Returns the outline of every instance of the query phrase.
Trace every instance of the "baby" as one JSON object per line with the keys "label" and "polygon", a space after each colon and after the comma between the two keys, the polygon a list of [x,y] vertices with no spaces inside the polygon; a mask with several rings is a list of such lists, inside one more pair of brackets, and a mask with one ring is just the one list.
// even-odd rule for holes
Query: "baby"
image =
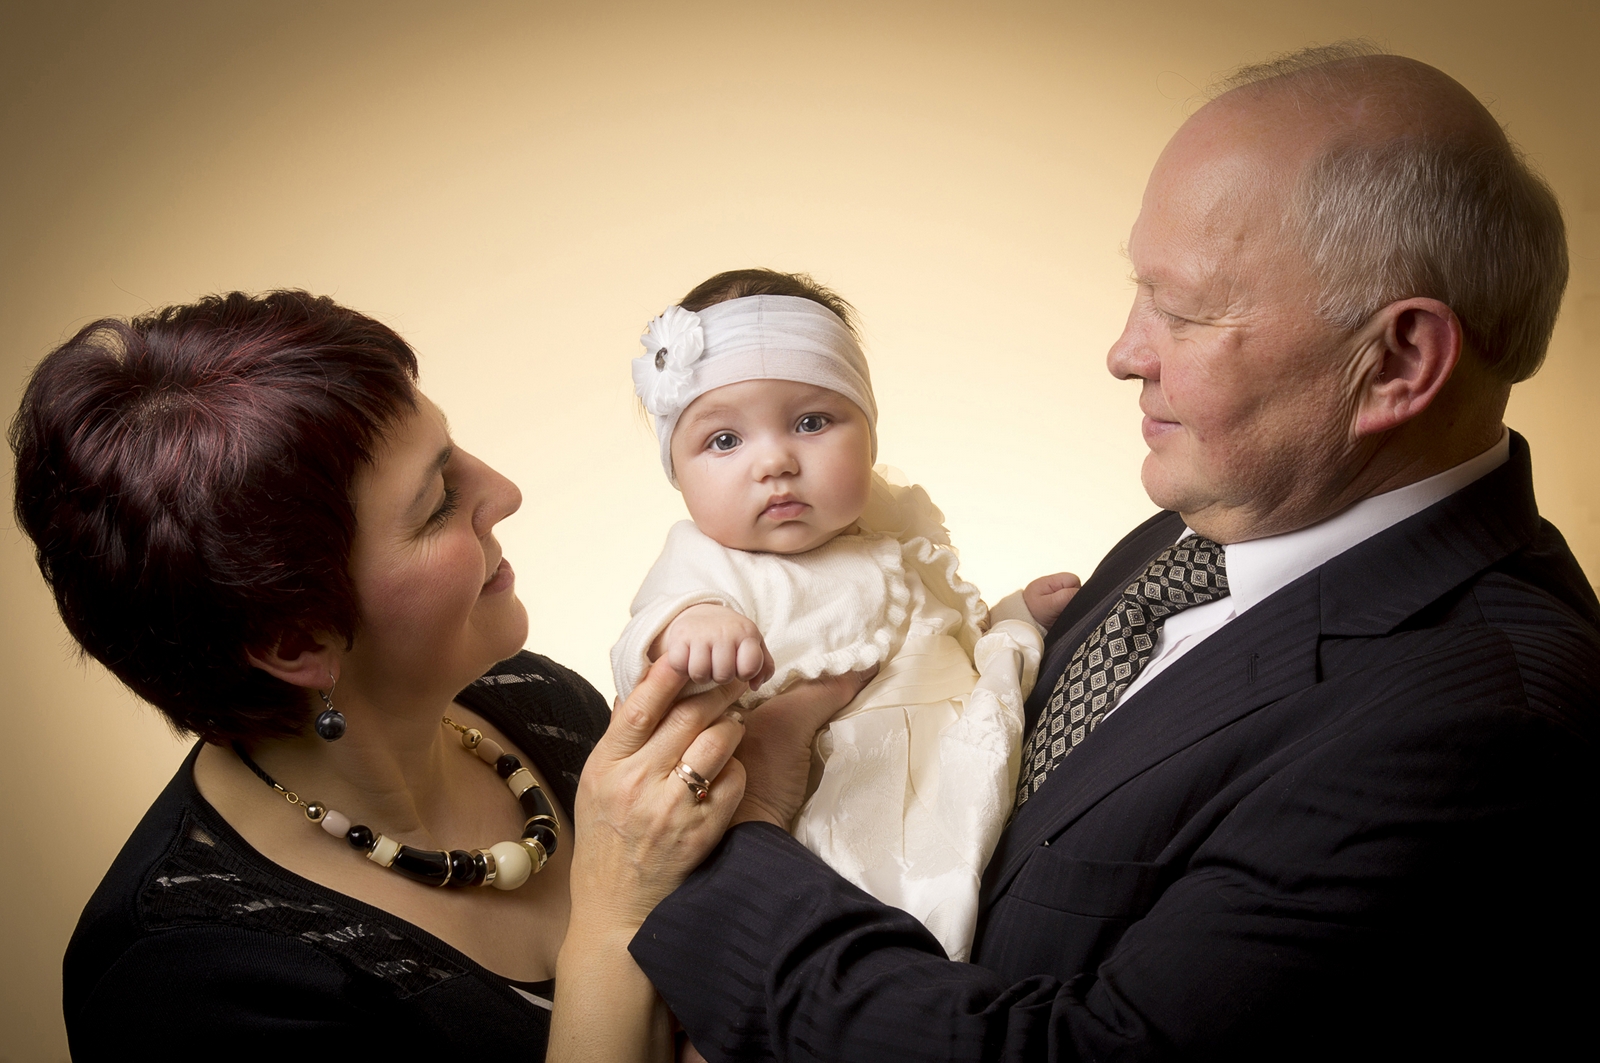
{"label": "baby", "polygon": [[793,835],[853,883],[922,920],[952,959],[966,960],[973,936],[980,876],[1010,812],[1019,766],[1024,701],[1034,681],[1042,649],[1041,632],[1069,600],[1073,588],[1036,580],[1016,618],[993,623],[976,587],[962,580],[941,514],[921,487],[892,483],[876,460],[876,404],[847,303],[803,276],[746,269],[713,277],[649,324],[632,378],[658,433],[662,466],[686,502],[692,521],[677,523],[632,604],[632,618],[611,654],[617,690],[625,698],[658,656],[699,682],[752,681],[743,703],[753,707],[794,681],[879,667],[879,673],[818,737],[812,773],[814,790],[792,826]]}

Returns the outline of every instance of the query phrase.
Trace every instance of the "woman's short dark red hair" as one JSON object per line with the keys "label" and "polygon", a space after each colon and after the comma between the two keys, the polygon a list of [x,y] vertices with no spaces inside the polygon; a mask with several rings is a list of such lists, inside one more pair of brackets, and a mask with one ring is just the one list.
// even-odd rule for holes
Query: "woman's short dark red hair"
{"label": "woman's short dark red hair", "polygon": [[246,654],[294,633],[355,637],[358,609],[347,565],[356,526],[350,482],[389,426],[416,406],[417,358],[398,333],[369,317],[298,290],[255,296],[234,292],[124,320],[107,318],[92,323],[43,359],[33,372],[8,437],[16,459],[15,510],[67,627],[82,647],[183,730],[217,742],[301,733],[310,715],[307,693],[250,666]]}

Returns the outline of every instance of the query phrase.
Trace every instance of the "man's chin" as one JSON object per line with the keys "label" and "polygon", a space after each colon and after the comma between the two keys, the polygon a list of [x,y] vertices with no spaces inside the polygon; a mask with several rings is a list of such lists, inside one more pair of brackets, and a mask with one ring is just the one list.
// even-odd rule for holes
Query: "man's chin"
{"label": "man's chin", "polygon": [[1168,470],[1161,467],[1152,453],[1146,460],[1143,468],[1142,481],[1148,497],[1159,509],[1178,513],[1190,529],[1203,536],[1222,542],[1231,541],[1237,530],[1232,526],[1237,514],[1218,503],[1215,496],[1201,490],[1199,484],[1171,476]]}
{"label": "man's chin", "polygon": [[1153,451],[1145,457],[1141,472],[1141,481],[1148,497],[1159,509],[1182,512],[1186,507],[1194,509],[1195,491],[1172,474],[1172,472]]}

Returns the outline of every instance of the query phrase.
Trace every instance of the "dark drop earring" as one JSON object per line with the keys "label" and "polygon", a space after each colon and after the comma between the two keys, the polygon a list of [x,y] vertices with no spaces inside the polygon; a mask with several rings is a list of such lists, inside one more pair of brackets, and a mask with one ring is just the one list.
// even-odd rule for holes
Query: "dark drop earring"
{"label": "dark drop earring", "polygon": [[345,734],[347,725],[345,716],[334,707],[332,699],[333,690],[337,683],[330,675],[330,689],[318,692],[326,708],[315,719],[314,728],[319,737],[328,742],[336,741]]}

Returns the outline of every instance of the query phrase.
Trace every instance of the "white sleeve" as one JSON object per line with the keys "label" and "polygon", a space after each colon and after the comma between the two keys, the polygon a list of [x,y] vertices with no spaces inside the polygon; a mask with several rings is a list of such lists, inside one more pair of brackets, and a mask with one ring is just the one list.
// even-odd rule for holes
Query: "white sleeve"
{"label": "white sleeve", "polygon": [[749,617],[749,609],[741,603],[743,585],[726,549],[708,538],[686,520],[671,528],[663,551],[645,578],[630,607],[631,618],[611,652],[613,678],[618,696],[626,699],[650,667],[650,646],[680,612],[696,604],[719,604]]}
{"label": "white sleeve", "polygon": [[1034,620],[1025,603],[1022,590],[1017,590],[1006,596],[989,609],[990,624],[996,624],[1004,620],[1014,620],[1024,622],[1031,626],[1042,635],[1046,633],[1046,629]]}

